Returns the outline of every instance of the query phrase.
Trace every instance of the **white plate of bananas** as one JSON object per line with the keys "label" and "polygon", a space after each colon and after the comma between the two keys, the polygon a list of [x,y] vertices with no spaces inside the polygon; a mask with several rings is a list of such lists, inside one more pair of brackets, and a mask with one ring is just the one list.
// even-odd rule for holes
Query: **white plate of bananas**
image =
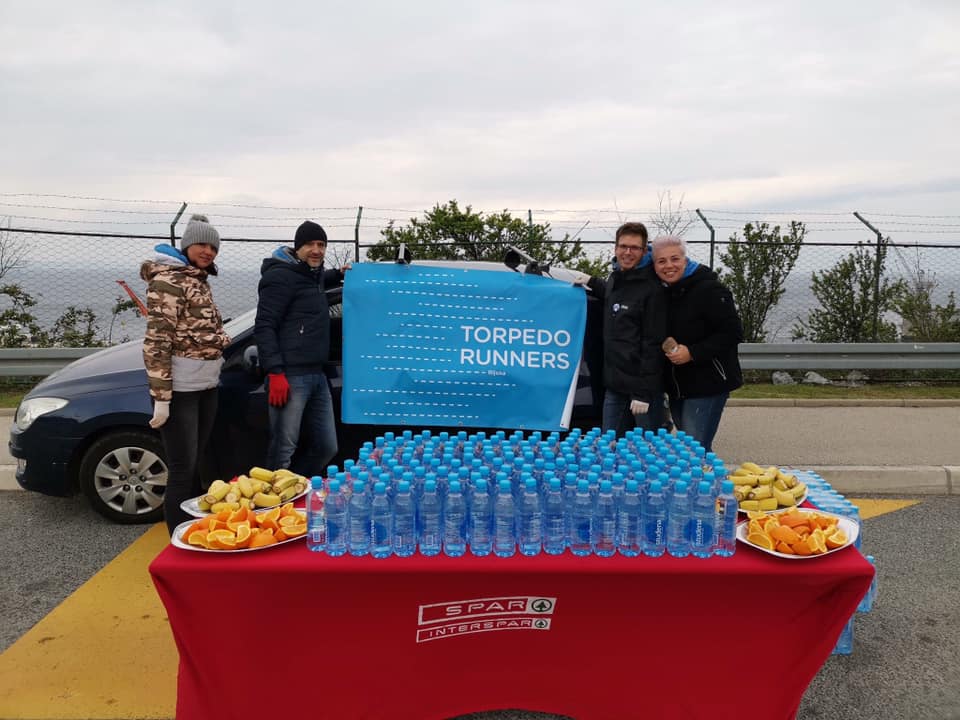
{"label": "white plate of bananas", "polygon": [[763,467],[751,462],[744,462],[727,477],[734,482],[734,491],[741,512],[758,511],[768,513],[778,513],[801,504],[807,498],[807,486],[794,475],[774,466]]}
{"label": "white plate of bananas", "polygon": [[204,495],[189,499],[181,503],[181,510],[194,517],[203,517],[211,513],[217,513],[224,509],[237,510],[244,506],[259,510],[281,505],[295,500],[306,495],[310,487],[308,479],[287,469],[273,471],[254,466],[247,475],[241,475],[232,481],[214,480]]}

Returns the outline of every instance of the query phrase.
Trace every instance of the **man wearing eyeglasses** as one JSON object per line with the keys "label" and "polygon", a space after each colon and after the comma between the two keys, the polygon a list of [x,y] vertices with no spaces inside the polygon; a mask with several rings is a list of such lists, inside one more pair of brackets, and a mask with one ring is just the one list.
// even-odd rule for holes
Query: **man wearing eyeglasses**
{"label": "man wearing eyeglasses", "polygon": [[648,234],[646,227],[641,222],[626,222],[617,229],[615,239],[615,268],[607,279],[592,277],[586,283],[594,295],[602,301],[604,310],[603,335],[604,360],[603,364],[604,398],[602,416],[603,430],[615,429],[619,437],[634,427],[655,430],[660,427],[663,415],[662,382],[663,353],[660,347],[665,335],[665,311],[661,291],[647,252]]}

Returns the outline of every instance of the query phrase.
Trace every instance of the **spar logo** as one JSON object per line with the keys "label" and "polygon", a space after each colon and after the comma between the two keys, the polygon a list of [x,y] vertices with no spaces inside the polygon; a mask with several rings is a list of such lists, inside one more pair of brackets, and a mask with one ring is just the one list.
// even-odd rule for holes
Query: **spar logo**
{"label": "spar logo", "polygon": [[484,598],[419,605],[418,625],[416,642],[421,643],[439,639],[506,630],[549,630],[556,605],[556,598],[540,596],[509,596],[505,597]]}

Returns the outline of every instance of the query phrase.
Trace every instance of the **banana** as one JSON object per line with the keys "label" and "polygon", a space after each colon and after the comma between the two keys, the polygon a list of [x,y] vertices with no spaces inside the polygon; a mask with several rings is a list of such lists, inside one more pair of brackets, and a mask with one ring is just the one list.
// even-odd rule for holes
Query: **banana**
{"label": "banana", "polygon": [[270,494],[259,492],[253,496],[253,501],[256,507],[269,507],[280,504],[280,496],[276,494]]}
{"label": "banana", "polygon": [[308,487],[308,483],[304,480],[298,480],[296,486],[297,494],[300,494],[306,491]]}
{"label": "banana", "polygon": [[241,497],[239,501],[240,507],[249,508],[254,508],[253,499],[245,497]]}
{"label": "banana", "polygon": [[753,500],[761,500],[773,497],[773,489],[771,485],[761,485],[748,492],[748,499]]}
{"label": "banana", "polygon": [[778,490],[783,491],[788,489],[785,480],[779,476],[774,480],[773,485],[775,491]]}
{"label": "banana", "polygon": [[740,509],[747,511],[756,511],[760,509],[759,505],[759,501],[755,500],[745,500],[739,503]]}
{"label": "banana", "polygon": [[224,496],[223,501],[231,503],[238,503],[240,498],[242,496],[238,488],[231,487],[230,491]]}
{"label": "banana", "polygon": [[274,471],[272,478],[274,482],[284,477],[290,476],[299,477],[290,470],[286,468],[282,468]]}
{"label": "banana", "polygon": [[777,476],[766,472],[758,477],[758,483],[762,485],[771,486]]}
{"label": "banana", "polygon": [[795,487],[798,482],[796,476],[786,473],[781,472],[783,471],[778,471],[778,479],[782,480],[788,489]]}
{"label": "banana", "polygon": [[747,470],[753,474],[760,475],[764,473],[764,469],[755,463],[751,462],[742,463],[740,467]]}
{"label": "banana", "polygon": [[780,507],[788,507],[796,505],[796,499],[789,490],[774,489],[774,495]]}
{"label": "banana", "polygon": [[278,479],[274,480],[272,487],[274,493],[281,493],[290,487],[295,486],[298,482],[298,476],[290,474],[292,475],[286,475]]}
{"label": "banana", "polygon": [[742,485],[753,486],[758,484],[758,478],[759,476],[751,474],[752,475],[734,475],[729,477],[735,485]]}
{"label": "banana", "polygon": [[790,491],[795,499],[801,498],[807,492],[807,487],[805,483],[799,482]]}
{"label": "banana", "polygon": [[778,506],[777,498],[772,497],[758,500],[758,509],[762,511],[767,511],[776,510]]}
{"label": "banana", "polygon": [[213,480],[207,492],[203,497],[206,502],[212,506],[216,503],[220,502],[227,494],[230,490],[230,485],[222,480]]}
{"label": "banana", "polygon": [[238,510],[240,506],[238,502],[228,502],[222,501],[211,505],[210,512],[215,514],[220,512],[225,509],[234,510]]}
{"label": "banana", "polygon": [[239,475],[237,482],[237,486],[241,494],[245,498],[251,498],[255,493],[251,479],[245,475]]}
{"label": "banana", "polygon": [[203,512],[207,512],[211,509],[211,504],[207,502],[204,497],[198,498],[198,509]]}
{"label": "banana", "polygon": [[272,481],[274,475],[273,471],[258,467],[252,467],[248,475],[252,478],[269,482]]}
{"label": "banana", "polygon": [[285,502],[290,500],[299,494],[297,490],[297,486],[295,485],[286,488],[279,493],[279,497],[281,502]]}

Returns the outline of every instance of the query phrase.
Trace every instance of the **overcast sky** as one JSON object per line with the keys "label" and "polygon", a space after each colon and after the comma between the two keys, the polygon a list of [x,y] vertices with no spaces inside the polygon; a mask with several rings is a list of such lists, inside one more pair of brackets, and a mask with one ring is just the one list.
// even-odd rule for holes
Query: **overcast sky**
{"label": "overcast sky", "polygon": [[[903,222],[903,215],[924,215],[925,241],[960,243],[960,8],[958,0],[899,2],[621,2],[316,2],[54,2],[0,2],[0,216],[15,215],[14,225],[64,228],[45,218],[90,217],[61,207],[125,207],[121,204],[13,195],[18,193],[188,202],[217,216],[216,202],[286,207],[373,208],[371,218],[455,199],[483,210],[530,209],[561,227],[609,215],[643,215],[667,189],[687,207],[711,209],[716,223],[729,211],[863,212],[875,221]],[[351,212],[315,211],[329,223],[351,227]]]}

